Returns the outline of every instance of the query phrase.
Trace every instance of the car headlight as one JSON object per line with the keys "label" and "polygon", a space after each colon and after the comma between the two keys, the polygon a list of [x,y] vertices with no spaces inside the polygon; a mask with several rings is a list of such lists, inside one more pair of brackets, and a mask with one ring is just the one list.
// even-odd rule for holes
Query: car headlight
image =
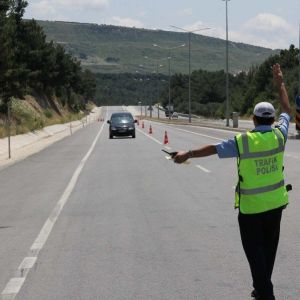
{"label": "car headlight", "polygon": [[112,126],[111,129],[112,130],[116,130],[116,127]]}
{"label": "car headlight", "polygon": [[134,129],[134,127],[130,127],[127,129],[132,130]]}

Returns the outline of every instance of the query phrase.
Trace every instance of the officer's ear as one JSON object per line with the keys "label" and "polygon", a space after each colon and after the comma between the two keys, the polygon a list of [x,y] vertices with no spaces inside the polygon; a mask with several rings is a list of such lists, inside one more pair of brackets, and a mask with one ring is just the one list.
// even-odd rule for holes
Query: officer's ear
{"label": "officer's ear", "polygon": [[255,115],[253,115],[252,120],[253,118],[254,125],[257,126],[258,124],[257,120]]}

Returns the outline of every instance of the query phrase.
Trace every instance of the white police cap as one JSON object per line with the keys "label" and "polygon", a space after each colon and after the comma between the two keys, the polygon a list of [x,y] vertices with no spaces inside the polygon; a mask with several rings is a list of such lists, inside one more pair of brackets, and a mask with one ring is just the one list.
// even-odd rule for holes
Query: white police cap
{"label": "white police cap", "polygon": [[272,118],[275,117],[275,110],[272,104],[268,102],[261,102],[257,104],[256,105],[254,109],[253,114],[258,117],[268,118]]}

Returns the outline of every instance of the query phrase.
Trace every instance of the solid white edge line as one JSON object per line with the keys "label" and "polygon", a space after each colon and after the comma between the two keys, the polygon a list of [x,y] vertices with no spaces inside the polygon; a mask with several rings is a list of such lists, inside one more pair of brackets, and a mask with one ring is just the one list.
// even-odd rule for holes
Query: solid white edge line
{"label": "solid white edge line", "polygon": [[[105,122],[103,123],[100,129],[89,150],[79,164],[72,177],[64,192],[52,211],[49,218],[46,221],[38,236],[31,247],[31,252],[35,252],[37,256],[39,252],[42,249],[50,234],[62,210],[70,196],[76,184],[80,174],[87,160],[91,154],[94,149],[99,138],[103,130]],[[1,294],[2,294],[3,300],[5,296],[10,295],[12,300],[16,297],[24,283],[27,276],[28,272],[26,272],[23,277],[15,278],[11,278],[5,287]],[[19,269],[26,260],[26,257],[20,265]],[[33,266],[35,262],[31,265]],[[33,259],[33,257],[30,258]]]}

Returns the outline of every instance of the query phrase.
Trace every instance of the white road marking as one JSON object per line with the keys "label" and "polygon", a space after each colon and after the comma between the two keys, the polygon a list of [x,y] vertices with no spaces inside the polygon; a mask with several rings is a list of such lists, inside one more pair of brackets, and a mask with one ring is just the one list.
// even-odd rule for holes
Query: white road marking
{"label": "white road marking", "polygon": [[20,290],[25,281],[25,277],[21,278],[11,278],[9,282],[7,284],[5,288],[2,293],[2,295],[12,295],[17,294]]}
{"label": "white road marking", "polygon": [[[31,255],[30,257],[25,258],[18,268],[19,272],[23,266],[27,266],[26,272],[21,272],[23,277],[15,278],[11,278],[5,287],[1,294],[3,300],[7,300],[8,295],[10,300],[12,300],[16,297],[24,283],[26,278],[29,271],[34,265],[36,261],[38,254],[45,244],[59,216],[61,212],[68,200],[75,186],[85,164],[94,149],[99,138],[103,130],[105,122],[104,122],[92,144],[89,150],[79,164],[72,177],[64,192],[54,208],[51,213],[49,217],[45,223],[38,236],[31,247]],[[32,255],[34,253],[34,258]]]}
{"label": "white road marking", "polygon": [[18,268],[18,270],[29,269],[33,267],[37,259],[37,257],[26,257],[22,262]]}
{"label": "white road marking", "polygon": [[216,140],[223,141],[224,139],[217,138],[212,136],[207,135],[198,133],[191,131],[178,128],[176,128],[174,127],[175,130],[186,132],[192,134],[201,136]]}
{"label": "white road marking", "polygon": [[207,173],[211,173],[211,171],[205,168],[200,165],[196,165],[196,167]]}
{"label": "white road marking", "polygon": [[[202,126],[191,125],[187,125],[187,127],[198,128],[202,128],[207,129],[213,131],[219,131],[225,133],[227,132],[236,134],[240,133],[239,131],[235,131],[224,129],[210,127]],[[246,129],[245,130],[246,132]]]}
{"label": "white road marking", "polygon": [[137,128],[138,131],[147,137],[151,139],[157,143],[161,145],[162,145],[162,142],[159,141],[153,137],[148,134],[145,133],[141,130]]}

